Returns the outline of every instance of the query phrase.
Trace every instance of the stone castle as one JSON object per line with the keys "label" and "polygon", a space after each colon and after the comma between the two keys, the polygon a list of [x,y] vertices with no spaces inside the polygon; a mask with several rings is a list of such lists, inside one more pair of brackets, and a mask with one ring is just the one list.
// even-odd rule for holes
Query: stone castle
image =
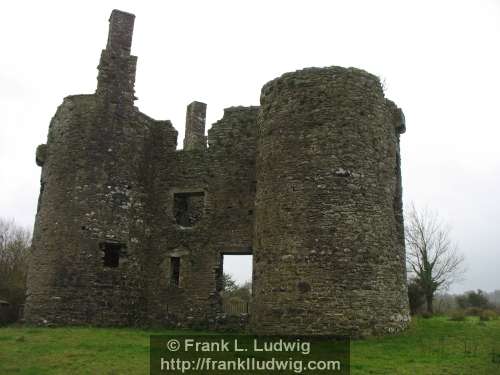
{"label": "stone castle", "polygon": [[399,138],[406,128],[402,111],[385,97],[378,77],[356,68],[310,68],[285,74],[263,86],[259,107],[230,107],[205,135],[206,104],[194,101],[187,108],[184,148],[177,151],[177,132],[169,121],[154,120],[134,107],[134,86],[137,57],[130,55],[134,15],[116,10],[112,11],[107,46],[101,53],[96,93],[66,97],[50,123],[47,143],[37,147],[36,162],[42,167],[40,194],[33,239],[33,260],[29,270],[25,320],[33,324],[81,324],[126,326],[163,325],[216,327],[221,312],[222,258],[224,254],[253,254],[253,301],[250,307],[250,329],[257,334],[335,334],[364,335],[393,333],[406,328],[409,318],[406,281]]}

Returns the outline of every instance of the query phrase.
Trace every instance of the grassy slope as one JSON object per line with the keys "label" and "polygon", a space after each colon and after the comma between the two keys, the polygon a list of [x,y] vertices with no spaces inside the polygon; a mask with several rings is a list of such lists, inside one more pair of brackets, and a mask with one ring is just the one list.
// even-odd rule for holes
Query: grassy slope
{"label": "grassy slope", "polygon": [[[352,374],[454,374],[500,374],[500,363],[492,363],[492,352],[496,353],[500,361],[500,320],[481,323],[476,319],[469,319],[464,322],[453,322],[444,318],[416,319],[409,330],[401,335],[397,336],[354,341],[351,346],[352,350],[351,360]],[[0,374],[46,375],[89,374],[148,374],[149,348],[149,334],[172,334],[174,331],[149,331],[130,329],[46,328],[10,327],[0,329]]]}

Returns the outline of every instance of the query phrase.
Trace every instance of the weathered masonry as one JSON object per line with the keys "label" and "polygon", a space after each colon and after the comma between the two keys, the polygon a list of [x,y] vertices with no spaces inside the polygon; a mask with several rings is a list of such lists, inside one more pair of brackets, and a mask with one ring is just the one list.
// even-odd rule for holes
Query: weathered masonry
{"label": "weathered masonry", "polygon": [[406,128],[401,110],[385,97],[378,78],[359,69],[339,67],[311,68],[286,74],[266,84],[262,90],[260,107],[232,107],[224,110],[224,116],[205,133],[206,104],[193,101],[187,108],[184,150],[177,150],[177,132],[169,121],[156,121],[134,107],[134,85],[137,57],[130,55],[134,15],[116,10],[111,13],[108,44],[101,54],[96,94],[67,96],[50,123],[47,143],[37,148],[36,161],[42,168],[39,204],[34,232],[33,259],[29,273],[25,320],[33,324],[172,325],[218,327],[223,254],[254,254],[253,299],[250,310],[250,328],[258,334],[341,334],[362,335],[392,333],[405,328],[409,319],[406,285],[401,188],[399,137]]}

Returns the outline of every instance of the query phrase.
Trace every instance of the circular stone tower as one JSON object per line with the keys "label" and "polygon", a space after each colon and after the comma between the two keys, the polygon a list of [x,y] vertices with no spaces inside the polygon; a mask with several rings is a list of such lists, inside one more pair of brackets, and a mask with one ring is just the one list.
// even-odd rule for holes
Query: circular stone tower
{"label": "circular stone tower", "polygon": [[327,334],[360,336],[395,332],[405,328],[409,320],[406,280],[399,147],[399,134],[405,131],[402,111],[385,98],[379,79],[364,71],[352,68],[330,67],[308,69],[286,74],[266,84],[262,89],[259,119],[259,138],[257,162],[257,181],[254,253],[254,304],[251,318],[253,330],[259,334]]}

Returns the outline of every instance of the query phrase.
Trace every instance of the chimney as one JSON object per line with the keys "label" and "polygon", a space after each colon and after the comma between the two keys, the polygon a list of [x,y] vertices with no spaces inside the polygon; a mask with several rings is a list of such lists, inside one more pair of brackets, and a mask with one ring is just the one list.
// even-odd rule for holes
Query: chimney
{"label": "chimney", "polygon": [[135,100],[134,89],[136,67],[137,57],[130,55],[135,16],[129,13],[117,10],[113,10],[109,21],[109,31],[106,49],[102,51],[99,65],[98,82],[96,94],[108,102],[118,104],[119,107],[132,106]]}
{"label": "chimney", "polygon": [[205,133],[206,105],[205,103],[195,101],[187,106],[184,145],[183,149],[187,151],[194,150],[205,150],[207,145]]}

